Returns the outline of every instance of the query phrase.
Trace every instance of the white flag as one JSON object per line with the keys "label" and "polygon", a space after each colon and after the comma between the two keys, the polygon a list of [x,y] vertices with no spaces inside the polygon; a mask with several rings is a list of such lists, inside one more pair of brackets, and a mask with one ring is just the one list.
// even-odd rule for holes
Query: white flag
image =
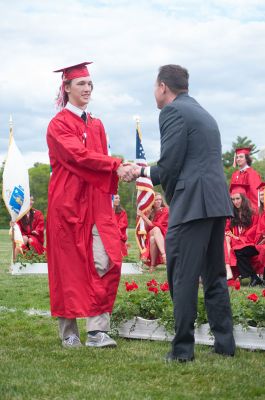
{"label": "white flag", "polygon": [[22,155],[19,150],[15,143],[13,135],[12,126],[10,129],[10,138],[8,152],[4,168],[3,175],[3,193],[2,193],[4,202],[11,217],[11,221],[15,222],[22,218],[26,214],[30,208],[30,196],[29,181],[28,170],[24,162]]}

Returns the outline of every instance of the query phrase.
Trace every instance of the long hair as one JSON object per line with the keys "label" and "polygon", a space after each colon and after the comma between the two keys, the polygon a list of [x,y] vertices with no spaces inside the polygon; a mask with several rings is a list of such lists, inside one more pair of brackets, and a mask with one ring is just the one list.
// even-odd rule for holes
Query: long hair
{"label": "long hair", "polygon": [[25,215],[21,218],[21,222],[24,229],[26,229],[29,225],[30,227],[30,231],[32,231],[32,224],[34,217],[34,210],[31,208],[29,212],[29,217],[28,219],[27,215]]}
{"label": "long hair", "polygon": [[[155,197],[159,195],[159,197],[160,195],[162,200],[161,204],[161,208],[167,207],[166,206],[166,204],[164,199],[161,193],[159,192],[155,192]],[[154,203],[151,209],[151,212],[149,218],[151,220],[153,220],[154,216],[155,216],[155,212]]]}
{"label": "long hair", "polygon": [[116,206],[114,204],[114,210],[115,214],[120,214],[123,210],[123,209],[120,204]]}
{"label": "long hair", "polygon": [[240,192],[240,196],[242,200],[242,203],[240,209],[239,209],[234,206],[234,216],[231,221],[231,227],[240,226],[246,228],[250,226],[252,222],[253,211],[250,206],[249,200],[242,194]]}

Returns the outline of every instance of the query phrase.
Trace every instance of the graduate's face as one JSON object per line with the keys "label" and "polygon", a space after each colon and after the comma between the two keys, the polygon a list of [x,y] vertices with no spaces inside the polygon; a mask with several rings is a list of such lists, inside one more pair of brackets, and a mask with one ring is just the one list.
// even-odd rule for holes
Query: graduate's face
{"label": "graduate's face", "polygon": [[245,167],[247,164],[246,158],[244,153],[240,153],[236,155],[236,162],[238,167],[241,168]]}
{"label": "graduate's face", "polygon": [[259,194],[259,198],[261,203],[264,204],[264,189],[260,191]]}
{"label": "graduate's face", "polygon": [[242,198],[240,194],[241,193],[236,193],[232,195],[231,198],[233,204],[238,210],[241,207],[242,203]]}
{"label": "graduate's face", "polygon": [[114,198],[113,202],[114,206],[116,206],[120,205],[120,196],[119,195],[115,195]]}
{"label": "graduate's face", "polygon": [[81,109],[85,109],[90,100],[93,86],[92,83],[90,76],[86,77],[76,78],[71,81],[71,83],[65,86],[65,90],[68,94],[69,102],[75,106]]}
{"label": "graduate's face", "polygon": [[34,198],[32,195],[30,198],[30,208],[33,206],[34,202]]}
{"label": "graduate's face", "polygon": [[157,209],[159,209],[161,207],[162,203],[162,197],[159,195],[158,194],[155,198],[154,204],[154,208]]}

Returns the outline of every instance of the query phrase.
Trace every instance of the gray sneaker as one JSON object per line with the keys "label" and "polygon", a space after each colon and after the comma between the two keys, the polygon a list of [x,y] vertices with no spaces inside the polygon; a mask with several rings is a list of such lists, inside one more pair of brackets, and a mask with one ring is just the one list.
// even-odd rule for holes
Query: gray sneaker
{"label": "gray sneaker", "polygon": [[117,345],[117,343],[107,334],[103,332],[99,332],[95,335],[91,335],[89,334],[88,333],[87,338],[85,345],[91,347],[96,347],[100,348],[105,347],[116,347]]}
{"label": "gray sneaker", "polygon": [[66,348],[74,348],[81,347],[82,345],[78,336],[74,334],[72,335],[71,335],[67,338],[62,341],[62,346]]}

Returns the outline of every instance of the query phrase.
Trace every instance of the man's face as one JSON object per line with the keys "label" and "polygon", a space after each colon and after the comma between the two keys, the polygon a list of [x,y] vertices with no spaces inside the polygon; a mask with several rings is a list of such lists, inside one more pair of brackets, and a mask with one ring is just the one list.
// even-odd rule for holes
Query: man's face
{"label": "man's face", "polygon": [[246,166],[247,164],[246,158],[244,153],[240,153],[236,155],[236,163],[239,168],[242,168]]}
{"label": "man's face", "polygon": [[164,93],[165,85],[163,82],[160,82],[156,81],[154,91],[154,95],[156,100],[157,106],[158,109],[162,109],[164,107],[165,103],[165,97]]}
{"label": "man's face", "polygon": [[77,78],[73,79],[69,85],[66,85],[65,89],[68,95],[69,101],[71,104],[79,108],[84,109],[85,109],[90,100],[91,96],[92,88],[92,82],[90,77],[88,76],[89,77],[85,77]]}

